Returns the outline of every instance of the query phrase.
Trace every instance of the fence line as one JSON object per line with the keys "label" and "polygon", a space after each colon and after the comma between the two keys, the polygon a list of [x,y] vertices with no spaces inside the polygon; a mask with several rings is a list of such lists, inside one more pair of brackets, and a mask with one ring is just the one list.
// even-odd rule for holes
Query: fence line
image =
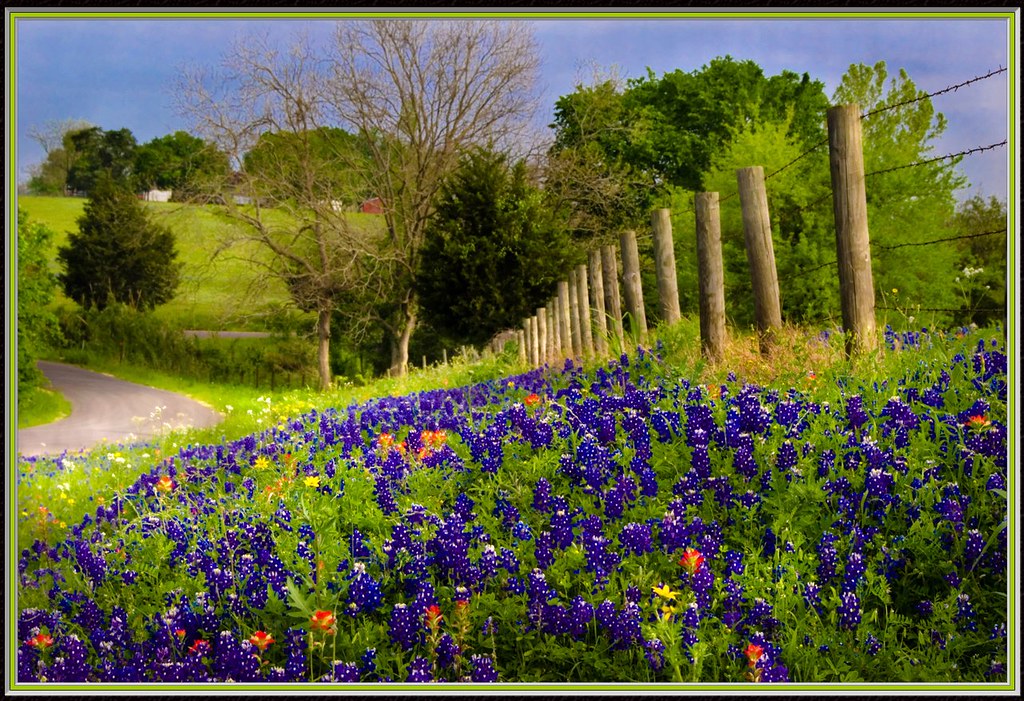
{"label": "fence line", "polygon": [[[927,246],[1006,233],[1003,229],[940,238],[929,241],[870,246],[864,221],[865,178],[989,151],[1007,145],[1008,140],[866,173],[863,169],[860,123],[869,117],[939,95],[949,93],[1007,71],[1004,67],[985,74],[914,98],[861,113],[852,104],[829,108],[828,136],[766,175],[759,165],[737,171],[739,188],[718,199],[719,193],[695,193],[687,209],[676,211],[675,216],[706,213],[708,208],[698,207],[698,197],[714,195],[718,204],[740,196],[743,209],[744,235],[749,260],[760,255],[750,247],[771,241],[767,204],[763,183],[828,145],[833,186],[820,197],[795,209],[799,214],[831,198],[834,202],[839,253],[851,256],[852,269],[840,268],[840,289],[844,321],[861,341],[855,346],[869,348],[874,335],[874,310],[906,311],[896,307],[876,306],[870,298],[878,293],[870,279],[870,261],[865,269],[862,259],[870,256],[870,249],[885,251],[914,246]],[[600,314],[600,321],[615,322],[614,334],[622,347],[621,323],[628,317],[634,339],[645,343],[646,327],[636,241],[654,239],[655,269],[663,320],[671,324],[674,309],[671,288],[677,277],[673,257],[666,255],[666,246],[672,246],[670,220],[665,222],[667,211],[654,209],[650,225],[639,231],[620,231],[619,251],[614,245],[601,247],[599,259],[606,269],[601,286],[585,264],[570,271],[570,282],[560,281],[554,298],[534,316],[522,320],[521,342],[529,344],[525,354],[531,364],[595,355],[594,345],[584,339],[592,324],[598,325],[598,318],[588,319],[588,312]],[[778,278],[773,256],[766,252],[765,279],[771,278],[777,291],[778,280],[788,282],[839,264],[839,258]],[[719,345],[704,332],[704,301],[716,291],[701,287],[702,347],[711,358],[722,354],[714,352]],[[779,319],[762,320],[754,308],[762,338],[761,352],[769,352],[771,332]],[[756,170],[761,196],[744,194],[742,173]],[[615,313],[620,301],[617,286],[622,281],[629,314]],[[859,174],[851,180],[841,177],[855,160],[860,160]],[[548,343],[542,340],[540,320],[547,315],[550,328]],[[959,313],[964,309],[927,309],[919,307],[907,307],[922,312]],[[611,273],[621,252],[623,269],[621,276]],[[701,250],[701,222],[697,221],[697,253]],[[972,312],[999,312],[999,308],[973,308]],[[849,344],[846,352],[857,352]],[[614,331],[605,325],[609,337]]]}

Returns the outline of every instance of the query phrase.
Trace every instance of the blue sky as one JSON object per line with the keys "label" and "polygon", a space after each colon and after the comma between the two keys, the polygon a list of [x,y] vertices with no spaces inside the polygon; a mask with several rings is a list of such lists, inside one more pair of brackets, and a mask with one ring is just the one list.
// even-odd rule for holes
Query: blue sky
{"label": "blue sky", "polygon": [[[830,97],[850,64],[886,62],[891,77],[904,67],[918,88],[931,92],[1008,65],[1008,23],[1005,19],[953,18],[887,18],[884,11],[869,19],[814,18],[806,19],[771,18],[571,19],[533,21],[541,53],[544,124],[548,122],[557,96],[571,92],[578,77],[591,75],[588,66],[615,67],[625,78],[644,76],[649,66],[657,76],[672,70],[695,71],[719,55],[755,61],[769,77],[787,69],[822,81]],[[56,119],[81,118],[107,129],[129,128],[140,143],[185,127],[184,119],[175,113],[170,90],[177,67],[189,63],[214,65],[230,42],[258,24],[284,34],[308,23],[299,20],[157,19],[24,19],[15,21],[16,115],[16,159],[19,180],[44,157],[41,148],[27,137],[28,129]],[[1011,117],[1008,101],[1008,72],[932,100],[949,121],[947,132],[935,145],[936,156],[1006,140]],[[970,193],[1007,197],[1009,150],[1005,147],[964,158],[960,168],[974,186]],[[313,21],[314,31],[328,37],[330,21]]]}

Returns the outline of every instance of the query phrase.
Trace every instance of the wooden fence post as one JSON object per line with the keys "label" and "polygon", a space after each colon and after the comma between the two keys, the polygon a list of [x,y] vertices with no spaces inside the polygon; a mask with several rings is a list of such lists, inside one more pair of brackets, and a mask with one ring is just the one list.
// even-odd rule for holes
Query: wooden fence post
{"label": "wooden fence post", "polygon": [[593,356],[594,350],[588,279],[587,266],[582,264],[576,267],[576,279],[578,287],[577,295],[581,336],[581,348],[584,356]]}
{"label": "wooden fence post", "polygon": [[827,113],[831,176],[843,328],[846,332],[846,353],[851,355],[857,352],[874,350],[877,346],[874,294],[867,213],[860,108],[856,103],[830,108]]}
{"label": "wooden fence post", "polygon": [[588,261],[589,283],[592,302],[591,306],[595,324],[594,333],[594,343],[597,355],[604,358],[607,354],[608,327],[605,309],[605,297],[601,253],[599,249],[594,249],[589,252]]}
{"label": "wooden fence post", "polygon": [[667,324],[675,324],[681,319],[681,315],[671,221],[669,209],[663,208],[652,211],[653,248],[661,317],[662,321]]}
{"label": "wooden fence post", "polygon": [[560,344],[559,353],[562,358],[570,356],[572,352],[571,343],[571,322],[569,316],[569,287],[568,282],[563,280],[558,282],[558,301],[560,333]]}
{"label": "wooden fence post", "polygon": [[604,286],[604,292],[607,314],[620,351],[624,348],[624,338],[623,321],[616,248],[612,245],[602,246],[601,252]]}
{"label": "wooden fence post", "polygon": [[528,360],[526,337],[526,333],[520,328],[516,333],[518,348],[518,358],[520,362],[525,364]]}
{"label": "wooden fence post", "polygon": [[631,318],[631,331],[636,337],[640,344],[646,344],[648,330],[644,305],[639,256],[635,232],[631,230],[627,230],[621,233],[620,239],[623,268],[623,282],[627,312]]}
{"label": "wooden fence post", "polygon": [[695,205],[698,269],[700,324],[703,355],[714,362],[720,362],[724,357],[726,336],[725,321],[724,280],[721,239],[719,196],[718,192],[702,192],[695,195]]}
{"label": "wooden fence post", "polygon": [[549,320],[548,329],[548,362],[554,364],[557,360],[557,350],[559,347],[559,321],[557,317],[557,305],[553,299],[547,303],[546,307],[547,315]]}
{"label": "wooden fence post", "polygon": [[760,351],[767,354],[775,344],[777,330],[782,327],[777,273],[773,249],[770,219],[764,180],[764,173],[761,165],[736,170],[742,210],[747,257],[750,266],[754,300],[755,321],[758,330]]}
{"label": "wooden fence post", "polygon": [[578,292],[577,271],[574,269],[570,271],[568,283],[569,287],[570,319],[571,325],[572,345],[573,357],[578,357],[582,355],[582,342],[580,316],[580,305],[578,297]]}
{"label": "wooden fence post", "polygon": [[548,360],[550,355],[549,350],[548,328],[547,321],[547,309],[543,307],[536,308],[536,315],[538,331],[538,366],[545,364]]}
{"label": "wooden fence post", "polygon": [[540,363],[540,348],[539,337],[538,320],[536,316],[530,316],[530,361],[531,367],[537,367]]}

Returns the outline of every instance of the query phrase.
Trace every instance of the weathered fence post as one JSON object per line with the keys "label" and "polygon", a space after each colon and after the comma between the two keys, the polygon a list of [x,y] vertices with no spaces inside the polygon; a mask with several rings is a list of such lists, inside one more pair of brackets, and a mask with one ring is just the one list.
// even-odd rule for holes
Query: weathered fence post
{"label": "weathered fence post", "polygon": [[521,360],[528,365],[530,361],[529,349],[530,345],[530,325],[529,318],[524,318],[522,321],[522,327],[521,332],[523,336],[523,342],[519,353]]}
{"label": "weathered fence post", "polygon": [[536,308],[536,314],[538,333],[538,361],[537,366],[542,365],[548,361],[550,355],[549,350],[549,344],[547,318],[547,309],[543,307]]}
{"label": "weathered fence post", "polygon": [[587,266],[582,264],[576,267],[576,277],[578,288],[577,296],[579,312],[581,336],[581,346],[584,356],[593,356],[594,349],[590,301]]}
{"label": "weathered fence post", "polygon": [[623,268],[623,282],[627,312],[631,318],[631,330],[641,344],[646,344],[648,331],[643,296],[638,249],[635,232],[631,230],[627,230],[621,233],[620,239]]}
{"label": "weathered fence post", "polygon": [[572,344],[573,357],[578,357],[582,355],[582,347],[580,321],[580,306],[578,296],[578,289],[577,274],[575,268],[569,272],[569,295]]}
{"label": "weathered fence post", "polygon": [[603,357],[607,355],[608,326],[605,314],[605,297],[601,256],[600,250],[594,249],[589,252],[588,261],[589,282],[592,302],[592,314],[596,323],[594,330],[594,342],[597,355]]}
{"label": "weathered fence post", "polygon": [[526,334],[522,329],[516,331],[517,342],[518,346],[518,358],[520,362],[525,364],[527,362],[526,341]]}
{"label": "weathered fence post", "polygon": [[847,334],[846,347],[847,356],[859,351],[873,351],[877,346],[874,294],[867,213],[860,108],[856,103],[830,108],[827,113],[831,176],[843,327]]}
{"label": "weathered fence post", "polygon": [[549,322],[548,327],[548,362],[554,364],[557,360],[557,350],[559,346],[559,322],[557,316],[557,305],[553,299],[547,302],[546,309]]}
{"label": "weathered fence post", "polygon": [[607,313],[610,320],[613,332],[620,350],[624,348],[624,339],[623,322],[619,284],[619,277],[616,248],[612,245],[602,246],[601,253],[604,281],[604,291]]}
{"label": "weathered fence post", "polygon": [[680,320],[681,315],[671,221],[669,209],[663,208],[652,211],[653,248],[661,317],[662,321],[667,324],[675,324]]}
{"label": "weathered fence post", "polygon": [[562,358],[570,356],[572,352],[571,341],[571,323],[569,315],[569,286],[567,281],[559,281],[558,286],[558,299],[560,334],[560,354]]}
{"label": "weathered fence post", "polygon": [[723,262],[722,258],[719,196],[718,192],[702,192],[695,195],[695,205],[698,269],[700,327],[703,355],[714,362],[723,360],[726,337]]}
{"label": "weathered fence post", "polygon": [[777,273],[773,249],[770,219],[764,180],[764,172],[760,165],[737,170],[738,181],[747,256],[750,267],[754,299],[755,324],[758,330],[760,352],[767,353],[774,347],[777,332],[782,326]]}
{"label": "weathered fence post", "polygon": [[531,367],[537,367],[540,363],[540,350],[538,320],[536,316],[530,316],[530,361]]}

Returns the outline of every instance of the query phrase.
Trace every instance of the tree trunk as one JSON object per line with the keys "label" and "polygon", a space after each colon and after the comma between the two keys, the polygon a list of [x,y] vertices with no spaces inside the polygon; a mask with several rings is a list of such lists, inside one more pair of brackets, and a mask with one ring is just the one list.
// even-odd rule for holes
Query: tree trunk
{"label": "tree trunk", "polygon": [[391,354],[391,365],[389,369],[389,376],[394,377],[406,376],[408,365],[409,343],[417,321],[414,313],[406,312],[405,322],[397,333],[393,333],[390,340]]}
{"label": "tree trunk", "polygon": [[330,357],[329,353],[330,345],[330,336],[331,308],[329,307],[318,310],[317,330],[318,336],[318,364],[321,390],[326,390],[330,388],[331,382]]}

